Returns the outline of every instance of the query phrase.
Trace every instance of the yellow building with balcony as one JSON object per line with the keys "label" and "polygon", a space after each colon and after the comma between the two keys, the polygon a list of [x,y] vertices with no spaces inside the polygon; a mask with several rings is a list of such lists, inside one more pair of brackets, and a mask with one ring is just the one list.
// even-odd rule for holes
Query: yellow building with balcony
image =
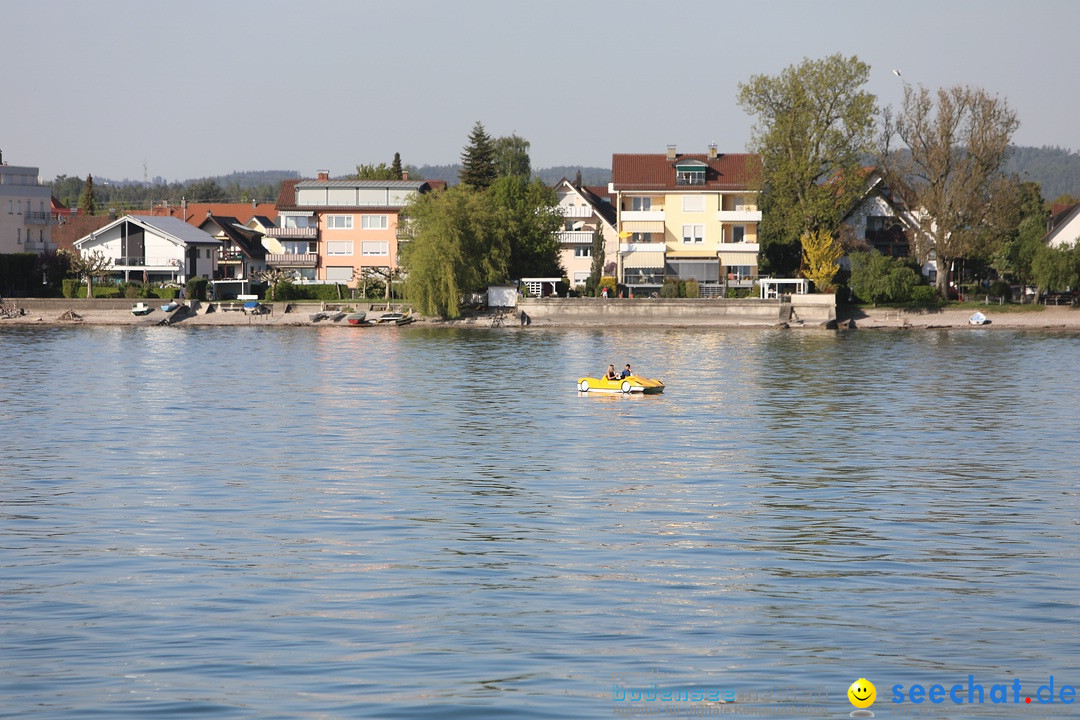
{"label": "yellow building with balcony", "polygon": [[610,193],[614,196],[620,240],[618,256],[618,278],[637,295],[658,292],[665,278],[697,279],[705,296],[721,295],[728,288],[751,288],[758,275],[759,244],[757,230],[762,215],[757,206],[762,166],[759,155],[749,154],[718,155],[715,145],[710,145],[706,154],[680,154],[670,145],[666,154],[613,154]]}

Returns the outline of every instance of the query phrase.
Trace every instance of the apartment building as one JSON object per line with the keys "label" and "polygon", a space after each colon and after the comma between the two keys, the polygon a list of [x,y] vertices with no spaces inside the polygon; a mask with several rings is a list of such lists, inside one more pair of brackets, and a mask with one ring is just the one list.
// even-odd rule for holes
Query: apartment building
{"label": "apartment building", "polygon": [[750,288],[758,276],[759,247],[757,229],[762,216],[757,204],[762,166],[759,156],[752,154],[718,154],[716,145],[709,145],[705,154],[681,154],[672,144],[664,154],[613,154],[610,193],[614,196],[620,240],[618,256],[618,279],[637,295],[658,291],[666,278],[697,279],[706,295],[720,293],[729,287]]}
{"label": "apartment building", "polygon": [[0,253],[42,252],[55,249],[52,239],[51,190],[40,183],[38,167],[7,165],[0,154]]}

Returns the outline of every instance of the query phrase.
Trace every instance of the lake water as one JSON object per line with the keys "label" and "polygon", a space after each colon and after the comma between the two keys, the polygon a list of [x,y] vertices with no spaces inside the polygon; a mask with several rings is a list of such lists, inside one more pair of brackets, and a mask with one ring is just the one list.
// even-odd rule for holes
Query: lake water
{"label": "lake water", "polygon": [[[1024,698],[1046,683],[1080,686],[1080,454],[1078,423],[1080,335],[989,330],[866,332],[615,329],[456,330],[417,328],[0,328],[3,456],[0,462],[0,718],[577,718],[766,709],[771,717],[809,717],[808,698],[828,717],[848,717],[847,686],[862,676],[877,684],[877,717],[895,717],[892,686],[968,683],[1022,683]],[[576,378],[625,363],[668,384],[660,397],[583,396],[574,391]],[[975,710],[1030,718],[1036,708],[986,706]],[[733,700],[727,708],[692,702],[690,691]],[[957,706],[936,705],[939,718]]]}

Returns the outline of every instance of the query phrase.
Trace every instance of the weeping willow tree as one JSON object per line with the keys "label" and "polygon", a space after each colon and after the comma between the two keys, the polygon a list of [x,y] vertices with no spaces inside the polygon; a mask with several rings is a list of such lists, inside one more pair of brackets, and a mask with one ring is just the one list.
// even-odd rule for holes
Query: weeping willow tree
{"label": "weeping willow tree", "polygon": [[460,304],[464,295],[507,280],[510,255],[509,242],[498,230],[494,211],[487,195],[467,185],[457,185],[444,191],[416,195],[403,212],[412,229],[412,240],[402,246],[401,266],[407,275],[406,286],[408,296],[422,314],[452,318],[460,317]]}

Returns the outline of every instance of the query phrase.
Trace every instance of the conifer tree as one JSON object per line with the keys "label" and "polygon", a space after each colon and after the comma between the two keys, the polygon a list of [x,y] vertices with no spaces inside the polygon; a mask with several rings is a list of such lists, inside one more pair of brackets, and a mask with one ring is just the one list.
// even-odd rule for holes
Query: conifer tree
{"label": "conifer tree", "polygon": [[490,186],[497,176],[497,168],[495,162],[495,149],[493,140],[487,133],[481,122],[477,121],[469,137],[469,143],[461,154],[462,168],[459,174],[459,181],[478,190],[485,190]]}
{"label": "conifer tree", "polygon": [[392,172],[395,174],[395,179],[401,179],[403,170],[402,166],[401,161],[400,153],[396,152],[395,151],[391,167]]}
{"label": "conifer tree", "polygon": [[78,207],[81,214],[95,216],[97,211],[92,175],[88,174],[85,183],[83,191],[78,202]]}

